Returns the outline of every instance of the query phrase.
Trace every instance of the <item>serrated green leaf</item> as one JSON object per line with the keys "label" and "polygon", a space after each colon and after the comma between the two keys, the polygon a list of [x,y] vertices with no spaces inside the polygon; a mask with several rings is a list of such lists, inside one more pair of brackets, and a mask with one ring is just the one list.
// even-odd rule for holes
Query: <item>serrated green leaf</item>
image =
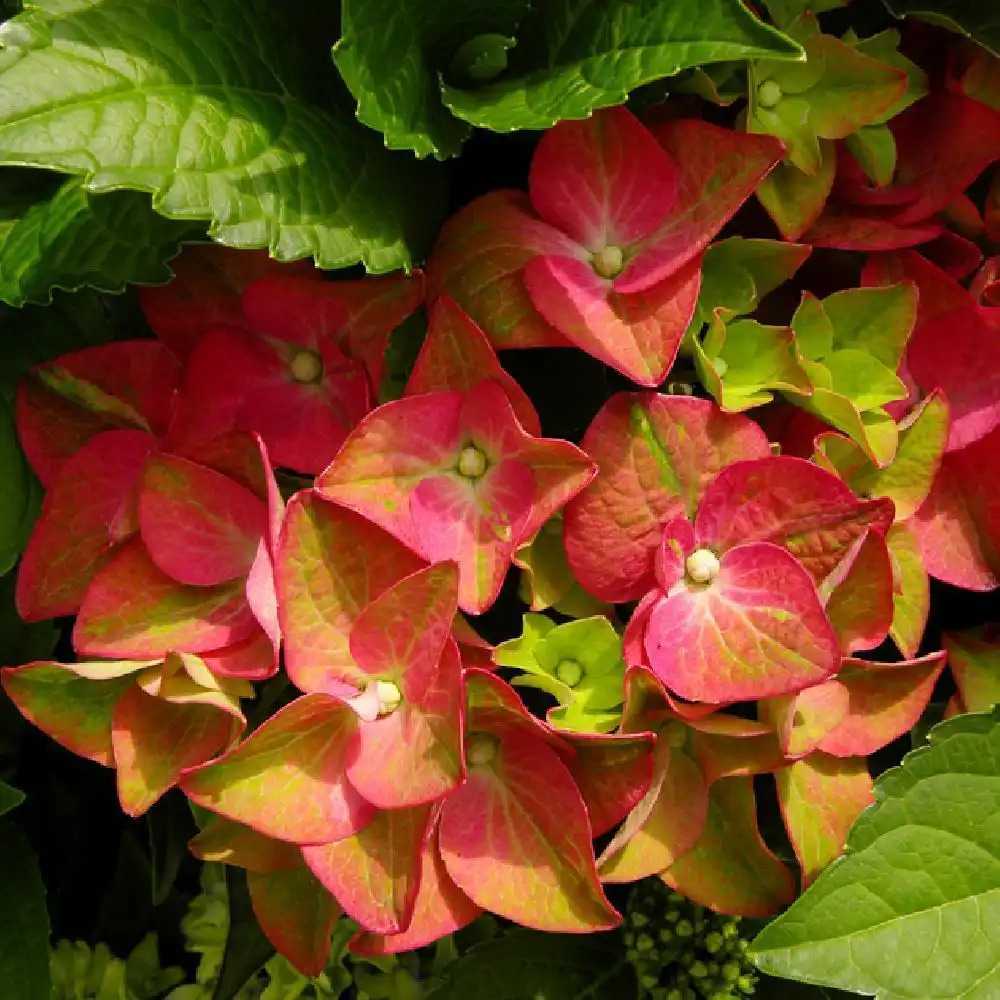
{"label": "serrated green leaf", "polygon": [[1000,829],[994,819],[1000,814],[1000,710],[988,713],[964,715],[945,721],[930,732],[929,745],[914,751],[876,781],[876,803],[859,818],[848,837],[847,856],[832,865],[798,901],[754,940],[752,947],[753,960],[767,973],[893,1000],[918,997],[928,1000],[986,1000],[1000,991],[1000,942],[995,931],[1000,910]]}
{"label": "serrated green leaf", "polygon": [[442,89],[444,102],[460,120],[496,131],[548,128],[561,119],[585,119],[593,110],[622,103],[633,89],[687,68],[715,62],[761,58],[797,59],[802,51],[791,39],[756,19],[739,0],[637,0],[536,0],[517,31],[518,45],[511,51],[508,72],[494,82],[472,91],[445,84]]}
{"label": "serrated green leaf", "polygon": [[456,155],[471,128],[455,118],[442,103],[441,79],[467,86],[475,74],[475,61],[493,46],[484,45],[484,36],[509,39],[530,5],[530,0],[344,0],[342,37],[333,50],[337,67],[358,102],[357,115],[361,122],[383,133],[389,149],[410,149],[419,156],[433,155],[441,158]]}
{"label": "serrated green leaf", "polygon": [[529,997],[539,1000],[623,1000],[636,996],[638,988],[632,968],[625,959],[624,949],[616,933],[594,933],[585,936],[541,933],[525,929],[517,929],[474,947],[446,968],[438,984],[425,995],[425,1000],[520,1000]]}
{"label": "serrated green leaf", "polygon": [[980,0],[884,0],[887,9],[896,17],[912,17],[930,22],[967,35],[986,48],[1000,58],[1000,20],[997,16],[997,8],[992,2]]}
{"label": "serrated green leaf", "polygon": [[304,9],[280,7],[264,0],[221,0],[209,6],[193,0],[90,0],[77,3],[43,0],[3,26],[0,82],[6,97],[0,116],[0,164],[41,166],[82,176],[87,192],[130,189],[152,193],[154,209],[172,219],[210,221],[210,233],[222,243],[240,247],[266,247],[283,261],[313,255],[321,267],[341,267],[360,262],[376,273],[407,265],[428,221],[439,211],[433,177],[410,157],[396,157],[385,150],[380,138],[309,98],[336,86],[335,78],[316,80],[314,64],[302,54],[310,27]]}
{"label": "serrated green leaf", "polygon": [[179,252],[180,241],[204,231],[202,226],[168,220],[152,210],[148,196],[128,190],[101,195],[88,195],[77,178],[63,183],[52,197],[32,204],[8,230],[0,246],[0,299],[18,307],[28,302],[48,304],[53,288],[75,290],[86,285],[108,292],[121,292],[128,282],[153,283],[168,281],[172,273],[165,263]]}
{"label": "serrated green leaf", "polygon": [[0,823],[0,899],[0,978],[3,983],[4,1000],[50,1000],[49,952],[48,947],[49,921],[46,909],[45,892],[35,856],[22,831],[8,819]]}

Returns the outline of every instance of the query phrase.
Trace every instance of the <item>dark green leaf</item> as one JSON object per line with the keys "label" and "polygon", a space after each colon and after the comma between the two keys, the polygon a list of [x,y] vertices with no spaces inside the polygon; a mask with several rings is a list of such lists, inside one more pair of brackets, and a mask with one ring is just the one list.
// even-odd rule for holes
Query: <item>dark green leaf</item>
{"label": "dark green leaf", "polygon": [[800,58],[802,49],[791,39],[756,18],[737,0],[601,0],[536,0],[517,32],[517,46],[511,51],[508,72],[488,85],[469,91],[445,84],[444,101],[456,116],[474,125],[498,131],[548,128],[560,119],[583,119],[596,109],[623,103],[633,89],[691,67],[729,60]]}
{"label": "dark green leaf", "polygon": [[302,54],[312,26],[304,6],[275,4],[264,0],[220,0],[208,5],[197,0],[41,0],[4,26],[0,58],[0,87],[7,96],[0,110],[0,163],[34,165],[80,175],[90,193],[127,189],[152,193],[154,209],[171,219],[211,221],[210,233],[221,242],[238,247],[268,247],[274,256],[287,260],[313,255],[322,267],[343,267],[362,261],[370,271],[387,271],[411,263],[410,247],[425,239],[439,209],[434,175],[408,157],[387,153],[381,138],[315,101],[312,95],[334,92],[337,82],[331,66],[328,79],[315,79],[314,64]]}
{"label": "dark green leaf", "polygon": [[21,830],[8,819],[0,823],[0,952],[0,979],[4,1000],[50,1000],[50,982],[48,945],[49,927],[44,888],[35,856]]}
{"label": "dark green leaf", "polygon": [[0,574],[5,574],[11,569],[27,542],[32,526],[40,508],[42,491],[25,458],[18,442],[13,407],[4,394],[0,393],[0,508]]}
{"label": "dark green leaf", "polygon": [[18,307],[26,302],[49,303],[53,288],[72,290],[88,285],[109,292],[120,292],[128,282],[153,283],[168,281],[172,273],[165,263],[178,253],[181,239],[201,233],[204,227],[170,220],[153,211],[147,195],[126,191],[89,196],[78,179],[65,181],[51,198],[33,203],[7,231],[0,246],[0,299]]}
{"label": "dark green leaf", "polygon": [[886,5],[892,14],[898,17],[911,16],[937,24],[968,35],[1000,58],[1000,7],[992,0],[885,0]]}
{"label": "dark green leaf", "polygon": [[754,961],[767,973],[893,1000],[918,997],[981,1000],[1000,995],[1000,940],[996,934],[1000,891],[1000,708],[988,713],[962,715],[943,722],[931,731],[928,745],[906,755],[901,766],[884,773],[875,784],[876,804],[863,813],[849,834],[846,856],[829,867],[803,896],[756,938],[752,946]]}
{"label": "dark green leaf", "polygon": [[525,929],[517,929],[476,946],[446,968],[438,984],[426,995],[425,1000],[523,1000],[629,1000],[637,994],[635,974],[625,958],[624,947],[617,932],[581,936],[548,934]]}
{"label": "dark green leaf", "polygon": [[185,797],[175,789],[154,804],[146,815],[151,861],[152,900],[154,905],[159,905],[167,899],[172,890],[182,863],[188,855],[187,843],[198,831]]}
{"label": "dark green leaf", "polygon": [[0,780],[0,816],[4,815],[19,805],[25,798],[24,793]]}
{"label": "dark green leaf", "polygon": [[263,934],[253,913],[245,871],[227,865],[225,871],[229,909],[229,925],[226,943],[218,978],[212,994],[212,1000],[231,1000],[251,977],[266,963],[275,952],[274,947]]}
{"label": "dark green leaf", "polygon": [[510,37],[530,4],[530,0],[345,0],[343,7],[343,36],[334,49],[335,63],[358,102],[358,119],[383,133],[389,149],[411,149],[419,156],[434,155],[441,158],[457,154],[470,126],[454,118],[441,102],[440,79],[443,73],[452,82],[466,84],[475,59],[482,56],[484,48],[495,53],[496,46],[485,46],[481,36]]}

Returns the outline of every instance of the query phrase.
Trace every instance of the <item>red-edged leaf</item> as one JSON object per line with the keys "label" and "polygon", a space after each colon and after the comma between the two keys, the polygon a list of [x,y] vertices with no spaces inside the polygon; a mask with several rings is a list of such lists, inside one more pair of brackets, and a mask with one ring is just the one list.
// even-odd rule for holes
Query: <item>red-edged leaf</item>
{"label": "red-edged leaf", "polygon": [[848,710],[842,719],[818,744],[818,749],[837,757],[866,756],[881,748],[913,727],[930,700],[935,684],[945,665],[945,653],[937,652],[914,660],[888,664],[846,658],[837,679],[849,692]]}
{"label": "red-edged leaf", "polygon": [[119,656],[142,657],[158,656],[173,650],[200,652],[239,642],[255,633],[259,626],[245,597],[243,579],[211,587],[193,587],[177,583],[157,568],[139,541],[134,539],[120,548],[98,573],[88,588],[73,631],[73,644],[78,653],[93,656]]}
{"label": "red-edged leaf", "polygon": [[890,285],[909,280],[918,287],[918,308],[917,327],[953,310],[962,308],[970,303],[969,293],[953,278],[915,251],[901,250],[893,253],[875,254],[869,256],[862,272],[862,285]]}
{"label": "red-edged leaf", "polygon": [[260,542],[267,535],[268,515],[266,504],[238,482],[209,468],[176,456],[157,455],[147,463],[142,475],[139,510],[142,539],[150,556],[160,569],[180,583],[201,586],[210,586],[248,575]]}
{"label": "red-edged leaf", "polygon": [[193,855],[203,861],[226,863],[260,874],[270,874],[304,866],[301,851],[298,846],[267,837],[246,826],[216,815],[211,817],[202,829],[187,845]]}
{"label": "red-edged leaf", "polygon": [[365,675],[354,661],[349,648],[349,634],[362,610],[391,586],[419,569],[423,560],[390,535],[353,511],[324,501],[310,490],[297,494],[289,504],[276,563],[276,576],[281,624],[285,640],[285,667],[292,682],[305,691],[348,695],[364,683]]}
{"label": "red-edged leaf", "polygon": [[486,333],[496,348],[551,347],[569,346],[569,342],[537,312],[523,282],[523,268],[537,254],[573,251],[572,243],[560,232],[537,218],[526,195],[519,191],[500,190],[476,199],[453,216],[442,229],[431,255],[427,271],[428,301],[432,303],[443,293],[449,294]]}
{"label": "red-edged leaf", "polygon": [[473,755],[473,740],[492,741],[493,757],[482,763],[471,755],[469,775],[464,785],[443,802],[440,829],[440,850],[450,877],[474,902],[507,918],[539,930],[584,932],[615,927],[620,918],[606,899],[599,883],[591,845],[591,831],[586,807],[570,773],[555,751],[526,733],[508,732],[500,739],[481,733],[470,734],[469,753]]}
{"label": "red-edged leaf", "polygon": [[874,532],[868,532],[862,539],[842,579],[832,591],[826,605],[826,614],[837,636],[841,651],[848,655],[859,650],[874,649],[887,637],[893,620],[894,602],[893,572],[886,538]]}
{"label": "red-edged leaf", "polygon": [[81,677],[69,667],[58,663],[41,661],[14,668],[3,668],[0,675],[4,691],[27,720],[74,753],[107,766],[113,766],[114,756],[111,737],[112,721],[116,707],[123,694],[135,683],[131,675],[141,664],[120,675],[111,674],[107,680],[93,680]]}
{"label": "red-edged leaf", "polygon": [[329,959],[330,939],[334,925],[341,912],[336,902],[304,865],[296,868],[265,874],[251,871],[246,875],[253,911],[266,937],[285,958],[305,976],[318,977]]}
{"label": "red-edged leaf", "polygon": [[410,516],[409,495],[421,480],[455,467],[463,444],[461,422],[463,394],[459,392],[441,392],[400,399],[384,404],[367,416],[351,434],[333,462],[316,480],[315,489],[323,498],[353,509],[389,532],[415,551],[420,551],[420,544]]}
{"label": "red-edged leaf", "polygon": [[371,821],[360,831],[335,843],[303,847],[303,857],[313,873],[344,909],[363,929],[376,934],[395,934],[407,929],[412,916],[420,879],[421,858],[435,812],[431,804],[412,808],[377,811]]}
{"label": "red-edged leaf", "polygon": [[566,256],[540,255],[528,262],[524,271],[524,280],[536,309],[557,329],[576,345],[639,384],[652,387],[660,384],[671,367],[696,305],[701,281],[701,262],[699,257],[640,291],[624,294],[617,292],[612,281],[597,274],[589,263]]}
{"label": "red-edged leaf", "polygon": [[565,739],[576,752],[565,761],[587,808],[593,835],[597,837],[609,831],[637,806],[649,789],[653,776],[655,736],[649,733],[605,735],[566,732]]}
{"label": "red-edged leaf", "polygon": [[[717,712],[682,721],[688,730],[686,746],[698,763],[707,784],[726,777],[751,775],[772,772],[785,763],[785,756],[779,744],[779,738],[774,728],[765,722],[757,722]],[[670,731],[675,735],[677,721]]]}
{"label": "red-edged leaf", "polygon": [[347,743],[358,719],[348,706],[321,694],[304,695],[277,712],[244,741],[215,762],[187,773],[180,781],[184,792],[196,803],[272,837],[301,844],[323,844],[356,833],[370,820],[375,811],[347,782],[345,772]]}
{"label": "red-edged leaf", "polygon": [[984,437],[1000,424],[1000,309],[971,305],[946,313],[931,321],[923,322],[909,343],[906,357],[909,370],[916,383],[927,392],[941,388],[946,395],[950,416],[947,451],[957,450]]}
{"label": "red-edged leaf", "polygon": [[[462,665],[457,645],[448,639],[435,669],[422,671],[415,668],[414,676],[403,683],[403,702],[393,711],[370,722],[362,721],[351,743],[347,771],[350,781],[365,799],[383,809],[397,809],[432,801],[455,790],[463,780],[462,735]],[[425,686],[417,693],[417,676],[421,674]]]}
{"label": "red-edged leaf", "polygon": [[145,459],[155,447],[154,439],[141,431],[115,431],[102,433],[88,442],[60,468],[45,497],[40,515],[19,566],[16,595],[18,613],[26,622],[76,613],[91,581],[127,529],[122,528],[134,501],[134,491]]}
{"label": "red-edged leaf", "polygon": [[563,758],[572,754],[564,735],[558,734],[547,724],[529,712],[512,686],[488,670],[474,668],[465,671],[467,715],[467,731],[481,730],[502,738],[509,733],[525,735],[541,740]]}
{"label": "red-edged leaf", "polygon": [[964,710],[974,712],[987,711],[1000,700],[1000,628],[993,625],[962,632],[945,632],[942,640],[947,654],[948,662],[958,688]]}
{"label": "red-edged leaf", "polygon": [[[919,189],[920,195],[896,215],[896,222],[907,223],[922,220],[946,206],[965,190],[987,166],[1000,158],[1000,113],[974,100],[942,90],[927,96],[893,119],[890,125],[896,140],[897,156],[896,185],[911,185]],[[927,142],[929,134],[934,136],[934,142]]]}
{"label": "red-edged leaf", "polygon": [[449,474],[427,477],[417,484],[410,497],[410,511],[421,554],[431,561],[453,560],[458,563],[460,571],[460,607],[468,613],[482,613],[495,601],[519,540],[527,535],[526,526],[530,512],[533,489],[533,478],[529,466],[515,459],[504,459],[489,467],[481,478],[474,483],[459,475]]}
{"label": "red-edged leaf", "polygon": [[847,250],[861,250],[875,252],[883,252],[916,246],[939,237],[944,231],[944,224],[934,219],[904,225],[879,213],[877,209],[862,210],[828,202],[819,217],[800,238],[813,246]]}
{"label": "red-edged leaf", "polygon": [[209,327],[222,326],[241,328],[248,323],[241,310],[242,292],[252,282],[269,275],[288,276],[313,276],[322,281],[322,273],[308,261],[281,263],[271,258],[266,250],[239,250],[210,244],[189,244],[171,264],[175,278],[164,286],[140,288],[140,300],[147,319],[160,339],[181,359],[186,360],[202,333]]}
{"label": "red-edged leaf", "polygon": [[792,696],[782,697],[763,702],[759,706],[759,715],[775,725],[781,747],[789,758],[800,758],[812,751],[846,716],[850,708],[850,693],[845,685],[835,677],[810,687]]}
{"label": "red-edged leaf", "polygon": [[724,702],[767,697],[799,690],[824,679],[840,665],[838,643],[807,572],[788,552],[769,542],[754,542],[734,547],[723,555],[718,577],[708,585],[682,582],[651,609],[644,644],[651,666],[669,688],[690,701]]}
{"label": "red-edged leaf", "polygon": [[414,950],[439,939],[471,923],[482,911],[453,882],[439,854],[437,831],[435,827],[427,838],[422,852],[418,889],[410,922],[406,930],[396,935],[384,936],[362,931],[350,941],[351,952],[362,955],[385,955]]}
{"label": "red-edged leaf", "polygon": [[930,609],[930,589],[928,573],[924,566],[918,541],[909,522],[898,522],[892,526],[886,536],[892,563],[894,587],[893,600],[893,617],[890,636],[905,657],[912,658],[916,656],[925,631]]}
{"label": "red-edged leaf", "polygon": [[[520,426],[501,386],[486,381],[467,394],[447,392],[414,396],[388,403],[369,415],[354,431],[331,466],[317,479],[319,495],[355,510],[395,535],[399,540],[432,561],[453,560],[459,563],[459,606],[466,611],[479,614],[494,601],[514,550],[564,503],[588,483],[595,469],[582,451],[565,441],[531,438]],[[460,466],[467,449],[474,449],[483,466],[476,475],[463,473]]]}
{"label": "red-edged leaf", "polygon": [[371,603],[359,616],[350,637],[351,652],[360,669],[377,685],[387,681],[396,684],[402,702],[380,717],[360,723],[350,743],[347,774],[355,788],[370,802],[382,809],[399,809],[435,800],[455,789],[462,780],[462,664],[457,647],[449,638],[456,611],[458,576],[454,563],[443,563],[406,577]]}
{"label": "red-edged leaf", "polygon": [[187,364],[176,416],[167,442],[171,450],[190,455],[194,449],[220,435],[238,431],[256,431],[264,438],[277,464],[314,475],[326,467],[350,431],[370,409],[374,393],[360,361],[346,356],[335,343],[322,343],[317,349],[293,347],[285,342],[238,330],[210,329],[200,341]]}
{"label": "red-edged leaf", "polygon": [[458,571],[454,563],[441,563],[418,571],[404,578],[376,597],[357,618],[350,635],[350,651],[359,668],[370,677],[397,681],[404,699],[419,705],[424,704],[428,689],[435,681],[442,652],[450,634],[457,607]]}
{"label": "red-edged leaf", "polygon": [[[650,788],[600,858],[600,874],[603,881],[611,883],[628,883],[663,871],[696,844],[703,830],[708,804],[707,785],[695,760],[683,747],[683,733],[665,727],[658,732],[654,758],[654,773]],[[675,732],[680,746],[672,745],[671,737]],[[683,803],[683,808],[677,809],[677,803]]]}
{"label": "red-edged leaf", "polygon": [[34,470],[45,485],[50,485],[64,461],[98,433],[113,429],[136,429],[160,437],[171,419],[174,391],[181,371],[175,358],[159,343],[147,340],[114,343],[87,348],[35,367],[20,385],[17,402],[18,438]]}
{"label": "red-edged leaf", "polygon": [[117,703],[112,722],[112,740],[117,777],[118,795],[124,811],[131,816],[141,815],[169,789],[174,786],[183,770],[203,763],[225,747],[235,736],[238,726],[229,714],[205,705],[179,705],[152,697],[134,685],[124,693]]}
{"label": "red-edged leaf", "polygon": [[665,122],[651,126],[653,135],[675,164],[678,174],[676,199],[669,214],[643,242],[635,259],[615,281],[615,289],[624,294],[645,289],[694,260],[749,196],[763,177],[781,160],[784,150],[781,143],[771,136],[749,134],[689,118]]}
{"label": "red-edged leaf", "polygon": [[565,543],[571,569],[586,589],[605,601],[636,601],[655,585],[653,563],[664,523],[682,514],[693,516],[707,486],[723,467],[739,459],[769,455],[768,441],[758,426],[744,416],[723,414],[710,401],[649,393],[612,396],[595,418],[584,437],[583,448],[599,465],[598,479],[567,505],[565,516]]}
{"label": "red-edged leaf", "polygon": [[598,111],[587,120],[563,121],[545,133],[532,159],[529,183],[532,205],[544,220],[561,230],[592,254],[612,245],[623,247],[650,235],[672,209],[677,187],[676,166],[643,124],[622,106]]}
{"label": "red-edged leaf", "polygon": [[663,881],[692,900],[717,912],[762,917],[777,913],[796,896],[794,874],[764,846],[757,828],[752,778],[746,777],[730,777],[716,782],[709,791],[709,806],[703,832],[697,844],[661,875]]}
{"label": "red-edged leaf", "polygon": [[338,348],[338,352],[363,362],[373,387],[380,384],[385,351],[391,332],[418,307],[424,298],[423,275],[418,271],[408,276],[400,274],[366,278],[360,281],[316,281],[282,273],[260,279],[246,287],[242,302],[244,312],[255,328],[271,337],[326,354],[326,345]]}
{"label": "red-edged leaf", "polygon": [[779,801],[787,830],[800,865],[803,890],[808,887],[825,867],[843,853],[848,832],[862,810],[874,801],[871,778],[864,757],[838,758],[821,753],[814,753],[776,773]]}
{"label": "red-edged leaf", "polygon": [[200,655],[211,672],[218,677],[251,680],[264,680],[274,675],[279,667],[272,640],[260,629],[248,639],[216,650],[202,652]]}
{"label": "red-edged leaf", "polygon": [[499,383],[507,394],[518,420],[527,433],[537,437],[541,432],[539,418],[528,396],[513,378],[503,370],[486,335],[448,294],[439,297],[430,311],[428,332],[415,363],[405,389],[405,395],[412,395],[454,390],[466,392],[487,378]]}
{"label": "red-edged leaf", "polygon": [[723,552],[727,547],[753,541],[767,541],[785,547],[818,583],[830,574],[867,530],[884,534],[893,520],[894,509],[890,500],[859,500],[838,477],[805,460],[787,456],[773,456],[766,459],[734,463],[720,472],[705,494],[694,523],[700,543]]}
{"label": "red-edged leaf", "polygon": [[945,455],[928,498],[908,523],[918,541],[926,570],[932,577],[965,589],[984,591],[1000,586],[1000,427],[969,446]]}

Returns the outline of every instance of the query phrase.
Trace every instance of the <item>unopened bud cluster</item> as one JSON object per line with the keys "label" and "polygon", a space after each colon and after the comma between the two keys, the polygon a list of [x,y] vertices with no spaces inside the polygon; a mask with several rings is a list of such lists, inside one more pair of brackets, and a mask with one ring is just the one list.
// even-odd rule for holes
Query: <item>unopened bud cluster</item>
{"label": "unopened bud cluster", "polygon": [[643,1000],[736,1000],[753,994],[756,975],[747,955],[748,943],[739,934],[740,918],[717,914],[670,890],[659,879],[647,879],[633,889],[622,931],[629,961],[635,968]]}

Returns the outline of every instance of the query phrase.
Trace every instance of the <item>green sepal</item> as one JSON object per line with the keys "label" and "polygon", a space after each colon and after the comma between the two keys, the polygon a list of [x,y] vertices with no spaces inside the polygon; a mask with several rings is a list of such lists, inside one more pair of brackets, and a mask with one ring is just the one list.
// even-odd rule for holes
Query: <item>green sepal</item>
{"label": "green sepal", "polygon": [[515,667],[526,672],[512,683],[547,691],[560,705],[549,713],[548,720],[559,728],[588,732],[607,732],[614,728],[620,718],[619,709],[623,699],[624,666],[620,636],[606,618],[596,616],[556,625],[543,615],[524,614],[522,636],[496,646],[493,660],[500,666]]}

